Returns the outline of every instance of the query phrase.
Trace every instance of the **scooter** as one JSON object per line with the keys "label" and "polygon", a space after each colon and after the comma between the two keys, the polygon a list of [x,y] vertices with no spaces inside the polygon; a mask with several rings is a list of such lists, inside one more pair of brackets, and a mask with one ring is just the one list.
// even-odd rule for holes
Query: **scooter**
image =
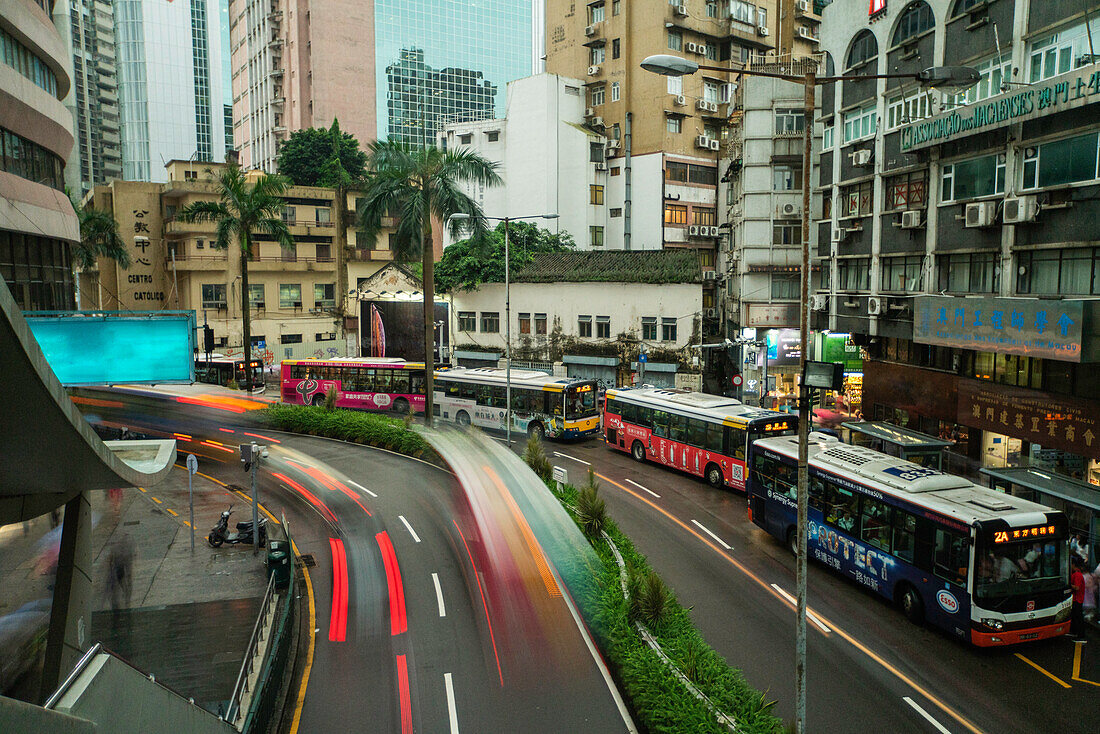
{"label": "scooter", "polygon": [[[253,545],[253,524],[251,520],[236,523],[236,532],[231,533],[227,532],[229,519],[232,511],[232,506],[228,510],[222,512],[218,523],[210,532],[207,539],[209,544],[213,547],[220,547],[223,543]],[[267,518],[261,517],[259,521],[259,547],[265,547],[267,538],[266,528]]]}

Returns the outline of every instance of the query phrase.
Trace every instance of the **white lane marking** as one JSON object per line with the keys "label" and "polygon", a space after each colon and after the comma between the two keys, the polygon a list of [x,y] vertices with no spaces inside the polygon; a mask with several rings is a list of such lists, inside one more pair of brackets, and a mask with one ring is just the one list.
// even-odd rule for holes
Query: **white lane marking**
{"label": "white lane marking", "polygon": [[585,465],[587,466],[591,466],[591,463],[565,453],[554,451],[554,455],[560,457],[569,459]]}
{"label": "white lane marking", "polygon": [[449,712],[449,721],[451,734],[459,734],[455,697],[451,673],[444,673],[447,700]]}
{"label": "white lane marking", "polygon": [[377,494],[357,483],[351,480],[347,480],[347,483],[364,492],[372,497],[377,498],[378,496]]}
{"label": "white lane marking", "polygon": [[[811,611],[807,608],[807,618],[820,628],[825,633],[831,633],[831,629],[827,626]],[[797,608],[797,599],[773,582],[770,586],[790,603]]]}
{"label": "white lane marking", "polygon": [[444,601],[438,574],[433,572],[432,577],[436,593],[439,611],[439,615],[441,618],[446,616],[446,613]]}
{"label": "white lane marking", "polygon": [[950,734],[949,730],[942,725],[919,705],[906,695],[903,700],[913,708],[935,728],[935,729],[943,734]]}
{"label": "white lane marking", "polygon": [[405,526],[412,537],[416,543],[420,543],[421,541],[419,537],[410,524],[403,515],[399,515],[399,519]]}
{"label": "white lane marking", "polygon": [[647,488],[628,478],[625,481],[648,493],[656,498],[660,498],[660,495]]}
{"label": "white lane marking", "polygon": [[698,521],[693,519],[692,523],[702,530],[727,550],[732,550],[732,547]]}

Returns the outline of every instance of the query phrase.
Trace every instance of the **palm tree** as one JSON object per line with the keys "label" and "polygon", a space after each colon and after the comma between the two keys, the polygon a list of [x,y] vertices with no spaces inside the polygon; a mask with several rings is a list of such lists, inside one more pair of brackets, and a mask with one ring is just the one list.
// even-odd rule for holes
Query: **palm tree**
{"label": "palm tree", "polygon": [[408,262],[420,255],[423,265],[425,372],[425,424],[431,427],[433,414],[434,324],[434,258],[432,232],[432,218],[446,222],[453,214],[466,214],[468,219],[450,222],[451,233],[456,236],[465,228],[473,228],[476,235],[485,232],[485,221],[480,206],[459,187],[464,183],[475,183],[485,187],[499,185],[502,181],[496,170],[496,164],[471,151],[445,151],[434,146],[414,147],[391,141],[376,141],[369,146],[368,160],[371,176],[359,205],[359,226],[369,242],[381,232],[383,217],[395,215],[399,218],[395,240],[394,260]]}
{"label": "palm tree", "polygon": [[248,393],[252,393],[252,375],[248,363],[251,358],[251,323],[248,263],[252,250],[253,232],[263,232],[273,237],[283,248],[291,249],[295,246],[287,225],[280,216],[286,204],[281,197],[290,187],[289,180],[279,175],[261,174],[250,185],[248,176],[234,163],[221,170],[217,180],[219,201],[197,201],[184,208],[180,215],[181,220],[189,222],[208,221],[216,222],[216,238],[212,247],[223,250],[228,249],[234,237],[239,247],[241,262],[241,300],[246,389]]}
{"label": "palm tree", "polygon": [[69,195],[79,222],[80,240],[72,252],[73,261],[84,271],[95,269],[99,257],[113,259],[124,269],[128,268],[131,262],[130,254],[119,233],[119,224],[110,211],[85,206],[71,196],[71,191],[65,190]]}

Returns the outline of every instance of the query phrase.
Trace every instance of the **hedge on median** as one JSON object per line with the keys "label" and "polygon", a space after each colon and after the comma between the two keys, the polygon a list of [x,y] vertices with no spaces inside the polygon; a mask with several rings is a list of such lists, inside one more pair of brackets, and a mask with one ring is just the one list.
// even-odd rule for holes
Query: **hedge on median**
{"label": "hedge on median", "polygon": [[377,413],[339,409],[329,410],[319,407],[279,404],[272,404],[263,411],[263,417],[267,425],[282,431],[334,438],[382,448],[439,463],[438,457],[422,435],[408,427],[404,420]]}

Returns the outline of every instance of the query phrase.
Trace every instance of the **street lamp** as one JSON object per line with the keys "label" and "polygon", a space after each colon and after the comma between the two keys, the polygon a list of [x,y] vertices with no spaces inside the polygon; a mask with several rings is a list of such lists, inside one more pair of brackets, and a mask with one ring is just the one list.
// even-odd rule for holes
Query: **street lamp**
{"label": "street lamp", "polygon": [[872,79],[912,79],[925,86],[947,91],[960,91],[976,84],[981,76],[973,67],[953,66],[933,67],[914,73],[875,74],[818,77],[815,70],[808,70],[803,73],[776,73],[716,66],[702,66],[693,61],[671,55],[662,54],[647,57],[640,64],[644,70],[667,76],[684,76],[703,70],[773,78],[804,84],[805,91],[804,118],[802,235],[801,280],[799,311],[801,349],[799,362],[801,375],[798,404],[799,430],[797,505],[797,560],[796,695],[796,711],[797,733],[804,734],[806,709],[806,606],[808,481],[809,390],[805,383],[806,362],[809,331],[807,313],[810,280],[809,235],[811,149],[816,85],[843,81],[856,81]]}
{"label": "street lamp", "polygon": [[[555,213],[515,217],[497,217],[483,216],[482,219],[504,222],[505,228],[505,285],[506,307],[506,437],[507,445],[511,448],[511,413],[512,409],[511,392],[511,350],[510,327],[510,261],[509,226],[511,221],[530,219],[556,219],[560,216]],[[450,220],[460,221],[472,219],[469,214],[458,213],[451,215]]]}

